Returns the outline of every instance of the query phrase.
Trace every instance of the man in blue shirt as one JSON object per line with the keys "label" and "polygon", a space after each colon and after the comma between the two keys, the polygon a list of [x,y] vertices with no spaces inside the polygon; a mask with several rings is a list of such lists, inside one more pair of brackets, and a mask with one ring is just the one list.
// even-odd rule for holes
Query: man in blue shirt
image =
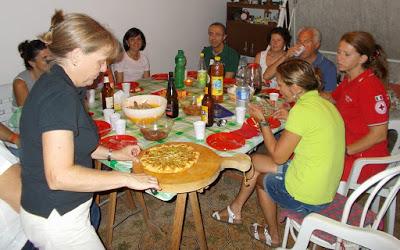
{"label": "man in blue shirt", "polygon": [[320,47],[321,43],[321,36],[320,32],[316,28],[310,27],[303,27],[298,31],[297,36],[297,44],[290,49],[298,49],[301,45],[304,46],[303,52],[298,57],[312,64],[319,74],[320,74],[323,85],[323,90],[326,92],[331,92],[336,89],[337,83],[337,72],[335,64],[331,61],[325,57],[318,51]]}

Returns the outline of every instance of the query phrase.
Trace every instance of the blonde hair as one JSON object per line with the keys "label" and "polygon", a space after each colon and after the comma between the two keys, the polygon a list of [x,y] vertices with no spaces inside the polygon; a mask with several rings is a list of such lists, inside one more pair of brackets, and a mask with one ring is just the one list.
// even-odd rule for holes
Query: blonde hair
{"label": "blonde hair", "polygon": [[302,88],[306,91],[316,90],[320,90],[322,87],[319,75],[315,71],[312,65],[304,60],[296,58],[294,59],[290,59],[280,64],[277,68],[277,73],[281,78],[284,83],[288,86],[295,84]]}
{"label": "blonde hair", "polygon": [[84,14],[75,13],[65,14],[60,10],[57,9],[51,20],[51,26],[48,32],[41,37],[47,44],[54,57],[58,61],[66,57],[67,54],[77,48],[80,48],[86,55],[104,48],[107,56],[110,60],[117,58],[120,52],[120,44],[111,32],[109,31],[95,20]]}

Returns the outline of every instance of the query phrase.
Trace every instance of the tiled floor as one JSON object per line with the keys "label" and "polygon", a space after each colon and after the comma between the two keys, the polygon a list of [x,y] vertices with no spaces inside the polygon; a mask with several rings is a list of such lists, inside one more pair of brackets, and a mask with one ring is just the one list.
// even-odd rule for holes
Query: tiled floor
{"label": "tiled floor", "polygon": [[[237,226],[217,222],[210,217],[213,210],[221,209],[227,205],[237,193],[240,185],[239,182],[223,175],[216,183],[203,193],[199,195],[200,204],[208,247],[210,249],[270,249],[261,243],[251,239],[247,231],[248,225],[253,222],[262,222],[263,220],[259,206],[258,206],[255,193],[248,201],[243,211],[243,215],[244,225]],[[145,195],[146,203],[149,210],[152,221],[158,226],[159,231],[152,232],[148,231],[144,223],[141,213],[131,216],[114,229],[113,249],[168,249],[175,206],[175,201],[169,202],[164,202],[149,196]],[[195,234],[195,230],[190,205],[188,205],[182,237],[181,249],[200,249]],[[125,203],[119,197],[117,209],[117,221],[125,217],[130,213]],[[99,231],[101,237],[105,238],[105,219],[103,219]],[[399,216],[397,218],[395,236],[400,237],[400,227]],[[105,216],[107,205],[102,208],[102,214]],[[400,201],[398,203],[397,210],[399,214]],[[281,224],[281,232],[285,224]]]}

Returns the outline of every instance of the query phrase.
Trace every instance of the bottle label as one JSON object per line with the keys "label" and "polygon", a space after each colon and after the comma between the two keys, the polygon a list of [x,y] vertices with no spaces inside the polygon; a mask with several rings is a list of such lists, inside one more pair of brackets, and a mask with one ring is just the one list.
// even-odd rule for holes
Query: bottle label
{"label": "bottle label", "polygon": [[108,109],[112,109],[113,107],[113,97],[106,97],[105,100],[106,104],[106,108]]}
{"label": "bottle label", "polygon": [[173,114],[173,110],[172,103],[168,104],[167,103],[166,112],[167,117],[168,116],[172,116]]}
{"label": "bottle label", "polygon": [[212,95],[215,96],[219,96],[223,95],[223,76],[213,76],[211,77],[212,91]]}
{"label": "bottle label", "polygon": [[197,73],[197,80],[200,87],[203,86],[205,86],[207,82],[208,74],[207,76],[207,71],[205,70],[199,70]]}
{"label": "bottle label", "polygon": [[249,92],[247,88],[238,87],[236,93],[236,97],[238,100],[242,100],[247,101],[249,97]]}
{"label": "bottle label", "polygon": [[208,121],[208,107],[206,106],[202,106],[201,109],[201,120],[204,121],[207,125]]}

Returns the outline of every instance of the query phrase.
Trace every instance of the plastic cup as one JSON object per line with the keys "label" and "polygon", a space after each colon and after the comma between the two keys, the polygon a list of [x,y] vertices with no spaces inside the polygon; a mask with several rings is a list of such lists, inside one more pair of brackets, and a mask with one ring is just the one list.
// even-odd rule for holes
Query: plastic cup
{"label": "plastic cup", "polygon": [[244,107],[237,107],[235,108],[236,116],[236,122],[241,125],[244,123],[245,118],[246,108]]}
{"label": "plastic cup", "polygon": [[104,109],[103,111],[104,119],[106,122],[111,123],[110,116],[114,113],[114,109]]}
{"label": "plastic cup", "polygon": [[204,140],[205,136],[205,125],[206,125],[204,121],[197,121],[193,123],[194,127],[195,135],[196,140]]}
{"label": "plastic cup", "polygon": [[279,94],[277,93],[269,93],[269,98],[271,102],[271,106],[272,104],[274,108],[274,110],[277,109],[277,102],[279,98]]}
{"label": "plastic cup", "polygon": [[110,121],[112,129],[115,130],[116,128],[116,123],[121,117],[119,113],[114,113],[110,115]]}
{"label": "plastic cup", "polygon": [[128,82],[123,82],[122,85],[122,89],[124,93],[129,95],[131,86],[132,85]]}
{"label": "plastic cup", "polygon": [[126,120],[124,119],[120,119],[115,122],[115,128],[116,134],[121,135],[122,135],[126,133]]}

